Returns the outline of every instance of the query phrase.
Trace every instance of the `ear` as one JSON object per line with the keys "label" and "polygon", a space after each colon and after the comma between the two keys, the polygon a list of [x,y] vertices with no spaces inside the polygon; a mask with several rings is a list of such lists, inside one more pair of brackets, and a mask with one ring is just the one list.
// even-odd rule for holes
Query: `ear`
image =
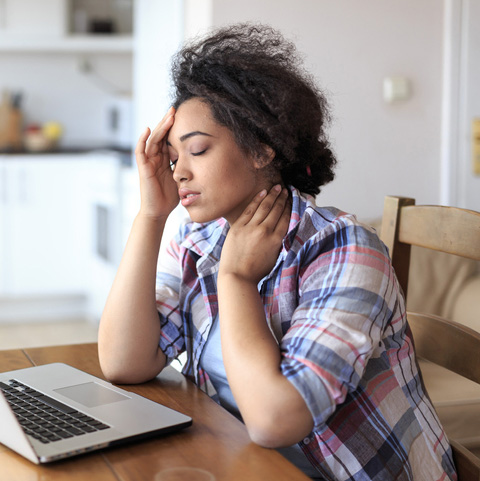
{"label": "ear", "polygon": [[260,169],[267,167],[271,163],[275,157],[275,151],[269,146],[265,144],[262,144],[261,151],[255,156],[254,163],[255,168]]}

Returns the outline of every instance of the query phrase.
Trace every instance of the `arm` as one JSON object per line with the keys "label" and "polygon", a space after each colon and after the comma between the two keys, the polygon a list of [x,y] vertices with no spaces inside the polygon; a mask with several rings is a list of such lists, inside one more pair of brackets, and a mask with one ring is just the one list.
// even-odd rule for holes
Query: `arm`
{"label": "arm", "polygon": [[135,152],[140,179],[141,201],[140,210],[136,217],[116,276],[105,306],[100,323],[98,344],[100,364],[106,377],[113,381],[121,383],[140,383],[155,377],[165,366],[166,358],[159,348],[160,326],[155,300],[155,282],[157,259],[166,219],[178,202],[177,188],[172,176],[168,153],[165,143],[166,134],[173,124],[174,111],[171,109],[153,132],[147,146],[150,133],[149,128],[140,136]]}
{"label": "arm", "polygon": [[219,311],[223,355],[228,381],[252,440],[266,447],[276,447],[292,445],[310,433],[313,427],[312,417],[304,401],[297,390],[282,374],[280,368],[281,357],[279,347],[267,325],[262,301],[257,288],[258,283],[273,267],[281,247],[282,240],[287,231],[290,213],[287,190],[280,192],[274,188],[267,196],[264,192],[257,196],[230,230],[222,251],[218,281]]}

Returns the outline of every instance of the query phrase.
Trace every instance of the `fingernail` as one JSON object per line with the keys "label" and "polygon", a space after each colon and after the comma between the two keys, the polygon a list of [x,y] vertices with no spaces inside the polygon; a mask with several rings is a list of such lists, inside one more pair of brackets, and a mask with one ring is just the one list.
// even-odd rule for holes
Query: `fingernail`
{"label": "fingernail", "polygon": [[265,197],[265,196],[267,192],[265,189],[263,190],[258,194],[260,198],[261,197]]}
{"label": "fingernail", "polygon": [[280,192],[281,190],[281,185],[278,184],[274,186],[274,188],[276,192]]}

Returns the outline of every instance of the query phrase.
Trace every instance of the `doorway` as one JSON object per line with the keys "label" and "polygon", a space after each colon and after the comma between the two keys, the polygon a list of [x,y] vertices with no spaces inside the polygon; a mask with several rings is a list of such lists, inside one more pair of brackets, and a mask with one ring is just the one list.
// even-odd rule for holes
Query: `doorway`
{"label": "doorway", "polygon": [[475,173],[473,158],[473,127],[475,119],[480,119],[480,0],[444,0],[445,16],[443,117],[442,142],[441,203],[480,211],[480,174]]}

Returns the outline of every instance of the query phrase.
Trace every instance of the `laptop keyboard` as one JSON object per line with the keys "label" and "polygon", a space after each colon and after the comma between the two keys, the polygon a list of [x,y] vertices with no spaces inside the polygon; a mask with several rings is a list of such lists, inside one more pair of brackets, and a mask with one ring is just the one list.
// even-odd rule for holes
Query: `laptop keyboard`
{"label": "laptop keyboard", "polygon": [[26,434],[43,443],[49,443],[109,428],[109,426],[50,397],[16,380],[0,382],[0,388]]}

